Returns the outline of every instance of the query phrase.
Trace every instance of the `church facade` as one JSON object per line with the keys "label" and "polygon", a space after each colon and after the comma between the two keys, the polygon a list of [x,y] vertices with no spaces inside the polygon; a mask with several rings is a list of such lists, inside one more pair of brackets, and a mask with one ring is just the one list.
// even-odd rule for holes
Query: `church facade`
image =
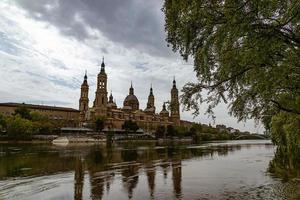
{"label": "church facade", "polygon": [[128,120],[135,121],[141,129],[148,131],[155,130],[159,126],[164,126],[171,125],[178,126],[181,124],[180,117],[180,106],[178,96],[178,90],[176,86],[176,82],[174,77],[172,89],[171,90],[170,109],[170,113],[166,107],[166,103],[163,103],[160,113],[156,113],[155,100],[152,85],[150,88],[147,105],[145,109],[140,108],[139,100],[134,93],[134,89],[131,82],[131,86],[129,89],[129,93],[124,100],[123,106],[118,108],[112,94],[112,92],[108,98],[107,85],[108,76],[105,71],[105,64],[103,59],[101,66],[101,69],[97,77],[97,84],[93,106],[89,108],[89,87],[87,79],[87,74],[85,74],[83,82],[81,86],[81,92],[79,102],[80,117],[79,118],[80,126],[85,126],[96,119],[101,118],[105,119],[105,128],[112,129],[121,129],[124,122]]}

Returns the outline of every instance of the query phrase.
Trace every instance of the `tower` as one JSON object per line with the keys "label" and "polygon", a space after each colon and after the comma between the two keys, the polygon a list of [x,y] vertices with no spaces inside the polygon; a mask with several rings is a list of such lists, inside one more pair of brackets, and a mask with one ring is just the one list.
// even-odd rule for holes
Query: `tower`
{"label": "tower", "polygon": [[107,108],[116,109],[117,109],[117,107],[116,103],[115,103],[113,98],[112,91],[111,92],[111,93],[109,97],[109,100],[107,104]]}
{"label": "tower", "polygon": [[165,102],[164,101],[162,108],[161,113],[160,111],[160,116],[165,117],[169,118],[167,117],[169,117],[169,113],[166,108]]}
{"label": "tower", "polygon": [[174,125],[178,125],[180,124],[180,120],[179,103],[178,94],[178,90],[176,86],[176,83],[175,78],[174,76],[173,82],[173,86],[171,90],[171,105],[170,103],[171,109],[171,121],[172,121],[176,124]]}
{"label": "tower", "polygon": [[95,117],[99,116],[106,117],[107,107],[107,100],[108,102],[107,95],[107,73],[106,75],[105,70],[104,57],[102,61],[100,73],[98,74],[97,81],[97,87],[95,95],[95,99],[93,104],[94,112]]}
{"label": "tower", "polygon": [[107,103],[114,103],[113,100],[112,90],[111,93],[109,97],[109,102]]}
{"label": "tower", "polygon": [[155,113],[155,99],[153,93],[152,85],[151,83],[150,92],[148,98],[147,106],[145,110],[147,112],[153,114]]}
{"label": "tower", "polygon": [[86,122],[86,117],[88,109],[89,101],[88,94],[89,90],[89,86],[87,80],[87,72],[85,72],[84,80],[81,86],[81,93],[79,101],[79,105],[80,117],[79,122],[80,120],[80,126],[83,126],[83,123]]}

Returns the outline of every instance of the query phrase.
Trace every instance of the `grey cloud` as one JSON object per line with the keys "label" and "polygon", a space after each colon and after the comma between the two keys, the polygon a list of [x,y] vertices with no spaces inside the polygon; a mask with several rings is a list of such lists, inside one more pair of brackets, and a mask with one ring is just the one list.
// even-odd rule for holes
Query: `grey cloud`
{"label": "grey cloud", "polygon": [[74,78],[71,80],[65,80],[61,78],[58,78],[54,76],[49,76],[47,77],[48,81],[49,81],[55,84],[56,85],[58,85],[72,89],[76,89],[80,88],[80,80],[75,78]]}
{"label": "grey cloud", "polygon": [[30,12],[31,16],[39,20],[46,21],[59,28],[62,33],[73,36],[80,40],[83,40],[94,37],[87,31],[87,27],[95,28],[104,34],[108,38],[113,41],[121,44],[128,48],[133,48],[143,52],[158,56],[169,56],[173,55],[164,40],[163,14],[160,10],[162,5],[162,0],[153,0],[149,1],[141,0],[38,0],[18,0],[17,3]]}

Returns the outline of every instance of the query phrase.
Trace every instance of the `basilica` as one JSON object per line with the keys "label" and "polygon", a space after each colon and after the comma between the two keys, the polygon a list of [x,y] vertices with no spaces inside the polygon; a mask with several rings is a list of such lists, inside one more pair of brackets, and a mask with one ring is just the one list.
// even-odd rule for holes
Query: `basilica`
{"label": "basilica", "polygon": [[83,82],[81,86],[81,92],[79,102],[79,107],[80,115],[79,120],[80,126],[85,126],[99,117],[105,120],[105,127],[109,129],[121,129],[125,121],[130,120],[135,121],[138,125],[138,126],[144,130],[155,130],[159,126],[164,126],[171,125],[178,126],[184,122],[180,120],[180,115],[178,95],[178,90],[176,86],[176,82],[174,78],[171,90],[171,99],[169,102],[170,112],[166,109],[166,104],[161,105],[161,111],[156,114],[155,99],[152,86],[150,88],[147,105],[145,109],[140,109],[139,101],[134,92],[134,89],[131,82],[131,86],[129,89],[129,93],[124,100],[122,107],[118,108],[112,94],[112,92],[108,98],[107,85],[108,78],[105,69],[105,64],[103,59],[101,66],[101,69],[97,77],[97,88],[95,94],[95,98],[93,102],[93,106],[89,108],[89,87],[87,79],[87,74],[85,74]]}

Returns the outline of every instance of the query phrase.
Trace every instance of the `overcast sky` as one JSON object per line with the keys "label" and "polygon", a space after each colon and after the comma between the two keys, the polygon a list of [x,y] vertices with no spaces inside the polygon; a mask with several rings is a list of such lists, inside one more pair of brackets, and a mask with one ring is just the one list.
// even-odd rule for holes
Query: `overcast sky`
{"label": "overcast sky", "polygon": [[[145,109],[150,86],[152,82],[154,92],[157,111],[161,111],[162,103],[170,99],[170,91],[174,75],[177,81],[177,86],[180,90],[186,82],[196,80],[192,65],[183,61],[181,57],[170,49],[165,41],[164,22],[164,17],[161,11],[162,0],[153,0],[149,1],[143,0],[0,0],[0,70],[1,75],[0,84],[0,102],[21,102],[52,105],[78,108],[78,101],[80,93],[80,86],[83,80],[84,73],[87,69],[88,75],[90,106],[94,100],[96,77],[100,69],[99,63],[104,55],[106,66],[106,71],[108,75],[108,91],[112,90],[118,106],[121,107],[124,99],[128,93],[128,89],[132,80],[136,95],[140,100],[140,108]],[[223,104],[216,108],[215,112],[216,116],[215,124],[223,124],[243,130],[254,132],[261,131],[262,127],[251,121],[244,123],[237,123],[236,119],[229,116],[227,106]],[[207,107],[203,104],[200,116],[193,118],[190,112],[181,112],[182,119],[214,124],[213,120],[204,114]]]}

